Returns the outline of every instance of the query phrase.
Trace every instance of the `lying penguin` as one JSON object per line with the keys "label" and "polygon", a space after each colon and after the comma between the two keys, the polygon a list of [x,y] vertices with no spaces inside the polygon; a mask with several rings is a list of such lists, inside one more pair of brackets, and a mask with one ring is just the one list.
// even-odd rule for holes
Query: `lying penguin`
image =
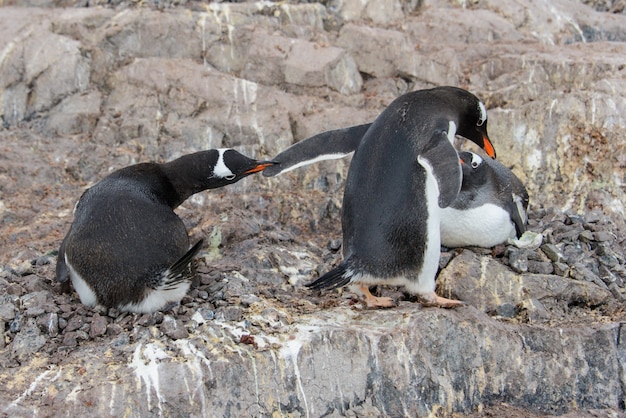
{"label": "lying penguin", "polygon": [[[458,154],[452,143],[456,134],[463,136],[483,148],[490,157],[495,157],[495,151],[487,135],[487,116],[485,107],[472,93],[453,87],[441,87],[406,94],[393,101],[371,125],[362,125],[332,132],[334,136],[345,139],[340,146],[324,148],[324,156],[339,158],[352,148],[356,150],[349,169],[344,195],[342,221],[344,262],[309,285],[313,289],[340,287],[349,284],[358,284],[369,307],[386,307],[394,305],[391,299],[373,297],[367,286],[381,284],[404,285],[410,293],[418,294],[429,305],[448,307],[459,306],[461,302],[440,297],[435,294],[435,280],[440,250],[440,208],[449,206],[456,198],[461,188],[461,168]],[[304,147],[293,147],[276,156],[281,166],[265,174],[275,175],[297,165],[292,163],[283,167],[281,156],[296,155],[296,160],[311,162],[323,159],[305,152]]]}
{"label": "lying penguin", "polygon": [[251,159],[232,149],[213,149],[183,156],[168,163],[141,163],[117,170],[84,192],[74,209],[74,220],[60,247],[56,267],[56,280],[63,283],[70,279],[83,304],[93,307],[97,305],[133,312],[153,312],[161,309],[171,302],[178,302],[187,292],[190,286],[190,263],[204,241],[200,240],[190,248],[186,227],[173,210],[192,195],[204,190],[221,187],[234,183],[251,174],[262,171],[274,163]]}
{"label": "lying penguin", "polygon": [[447,247],[476,246],[488,248],[522,236],[526,229],[529,198],[526,188],[513,172],[496,160],[489,158],[483,158],[474,152],[460,152],[459,156],[462,163],[463,180],[459,194],[450,206],[442,209],[440,222],[441,244]]}

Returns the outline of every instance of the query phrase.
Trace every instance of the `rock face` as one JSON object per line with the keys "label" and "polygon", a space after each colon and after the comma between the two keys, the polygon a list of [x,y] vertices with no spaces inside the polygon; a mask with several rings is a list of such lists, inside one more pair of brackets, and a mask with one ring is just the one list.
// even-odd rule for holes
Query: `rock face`
{"label": "rock face", "polygon": [[[162,0],[147,3],[39,0],[4,2],[0,10],[0,247],[0,365],[0,411],[9,416],[40,414],[102,415],[279,416],[537,416],[569,413],[573,416],[620,416],[626,411],[626,288],[624,203],[626,176],[626,18],[622,3],[558,0],[552,2],[348,0],[314,3],[280,2],[204,3]],[[376,289],[397,300],[398,308],[368,312],[349,291],[313,294],[302,286],[340,261],[340,201],[349,160],[326,162],[276,178],[251,177],[230,188],[197,194],[177,210],[194,238],[205,237],[209,243],[199,256],[197,281],[178,307],[150,315],[127,315],[111,310],[90,310],[81,305],[74,293],[64,294],[54,282],[55,252],[71,221],[71,208],[84,189],[114,169],[141,161],[166,160],[206,148],[235,147],[252,156],[269,157],[297,141],[321,131],[371,122],[398,94],[444,84],[466,87],[484,100],[489,111],[489,132],[500,159],[526,183],[531,197],[529,229],[540,239],[531,246],[504,245],[491,249],[443,249],[438,292],[465,300],[468,306],[452,311],[425,308],[400,289]]]}

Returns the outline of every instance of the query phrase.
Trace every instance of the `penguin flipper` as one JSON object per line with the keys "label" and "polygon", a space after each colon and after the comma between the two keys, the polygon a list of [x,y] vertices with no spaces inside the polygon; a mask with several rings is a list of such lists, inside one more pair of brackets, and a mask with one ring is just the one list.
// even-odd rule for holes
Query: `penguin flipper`
{"label": "penguin flipper", "polygon": [[65,250],[67,235],[62,242],[58,251],[56,267],[56,281],[60,283],[64,283],[68,281],[69,275],[68,269],[65,260]]}
{"label": "penguin flipper", "polygon": [[343,158],[356,150],[371,124],[364,124],[346,128],[328,131],[313,136],[296,143],[271,159],[279,164],[268,167],[262,172],[265,177],[275,176],[302,166],[309,165],[319,161]]}
{"label": "penguin flipper", "polygon": [[347,265],[345,261],[338,266],[325,274],[313,282],[306,285],[308,287],[312,289],[321,289],[325,288],[329,289],[333,289],[344,286],[351,282],[352,278],[347,269]]}
{"label": "penguin flipper", "polygon": [[186,279],[187,268],[202,246],[204,240],[201,239],[193,246],[178,260],[163,273],[163,278],[160,285],[164,291],[178,286],[178,284]]}
{"label": "penguin flipper", "polygon": [[439,206],[442,208],[449,206],[456,198],[461,188],[462,180],[462,175],[461,166],[459,162],[459,155],[448,139],[446,131],[437,131],[433,136],[428,143],[432,144],[420,153],[420,157],[426,160],[432,168],[433,172],[438,184],[439,192]]}
{"label": "penguin flipper", "polygon": [[516,232],[516,237],[520,238],[526,230],[527,219],[528,221],[526,210],[524,206],[524,203],[521,197],[513,193],[511,202],[507,205],[507,209],[515,226]]}

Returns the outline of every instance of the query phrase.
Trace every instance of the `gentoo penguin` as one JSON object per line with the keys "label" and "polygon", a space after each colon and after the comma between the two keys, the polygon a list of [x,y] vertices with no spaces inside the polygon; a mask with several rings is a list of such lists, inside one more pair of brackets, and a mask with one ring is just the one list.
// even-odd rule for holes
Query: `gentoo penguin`
{"label": "gentoo penguin", "polygon": [[463,175],[461,190],[450,206],[442,209],[441,214],[441,244],[448,247],[472,246],[491,247],[505,242],[510,238],[520,237],[525,231],[527,222],[527,210],[529,198],[526,188],[513,172],[496,160],[489,158],[483,158],[479,155],[471,152],[459,152]]}
{"label": "gentoo penguin", "polygon": [[189,264],[202,245],[202,239],[190,248],[186,227],[173,210],[192,195],[204,190],[232,184],[253,173],[261,171],[274,163],[251,159],[232,149],[212,149],[183,156],[168,163],[141,163],[117,170],[84,192],[74,209],[74,220],[60,247],[56,267],[56,280],[63,283],[70,279],[83,304],[90,306],[100,305],[130,312],[151,312],[164,308],[169,302],[178,302],[190,287]]}
{"label": "gentoo penguin", "polygon": [[404,285],[409,292],[420,295],[426,304],[445,307],[459,306],[463,302],[442,298],[435,294],[435,280],[440,251],[440,239],[439,220],[440,208],[448,206],[456,197],[461,187],[461,169],[457,152],[453,145],[455,134],[460,135],[476,143],[491,157],[495,157],[495,151],[487,135],[487,116],[485,106],[472,94],[462,89],[451,87],[440,87],[406,94],[396,99],[382,112],[365,132],[356,150],[349,169],[344,193],[342,221],[344,259],[341,264],[309,285],[312,289],[335,288],[349,284],[358,284],[369,306],[393,306],[391,298],[375,298],[366,286],[382,284]]}

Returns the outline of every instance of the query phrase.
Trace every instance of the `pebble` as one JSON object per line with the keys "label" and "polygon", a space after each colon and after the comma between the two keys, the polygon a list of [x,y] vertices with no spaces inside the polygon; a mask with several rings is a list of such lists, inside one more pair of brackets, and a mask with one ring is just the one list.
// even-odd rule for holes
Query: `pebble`
{"label": "pebble", "polygon": [[37,320],[37,323],[41,331],[47,333],[51,337],[56,337],[59,333],[59,318],[57,313],[49,313],[41,315]]}
{"label": "pebble", "polygon": [[557,246],[551,243],[547,243],[545,244],[544,244],[540,247],[544,254],[552,261],[556,263],[561,262],[562,262],[564,258],[562,253],[558,248]]}
{"label": "pebble", "polygon": [[176,319],[166,314],[160,328],[163,333],[169,337],[174,340],[188,338],[189,334],[183,323],[180,319]]}
{"label": "pebble", "polygon": [[528,272],[528,258],[524,250],[511,250],[509,253],[509,260],[510,266],[515,272],[519,273],[523,273]]}
{"label": "pebble", "polygon": [[13,302],[13,298],[8,295],[0,296],[0,320],[6,322],[10,321],[14,319],[18,310]]}
{"label": "pebble", "polygon": [[71,318],[68,321],[64,331],[66,332],[70,332],[75,331],[79,329],[83,326],[84,322],[84,318],[82,316],[76,315]]}
{"label": "pebble", "polygon": [[107,321],[106,317],[101,316],[100,314],[96,313],[93,317],[90,325],[89,336],[93,338],[99,337],[105,335],[107,328]]}

